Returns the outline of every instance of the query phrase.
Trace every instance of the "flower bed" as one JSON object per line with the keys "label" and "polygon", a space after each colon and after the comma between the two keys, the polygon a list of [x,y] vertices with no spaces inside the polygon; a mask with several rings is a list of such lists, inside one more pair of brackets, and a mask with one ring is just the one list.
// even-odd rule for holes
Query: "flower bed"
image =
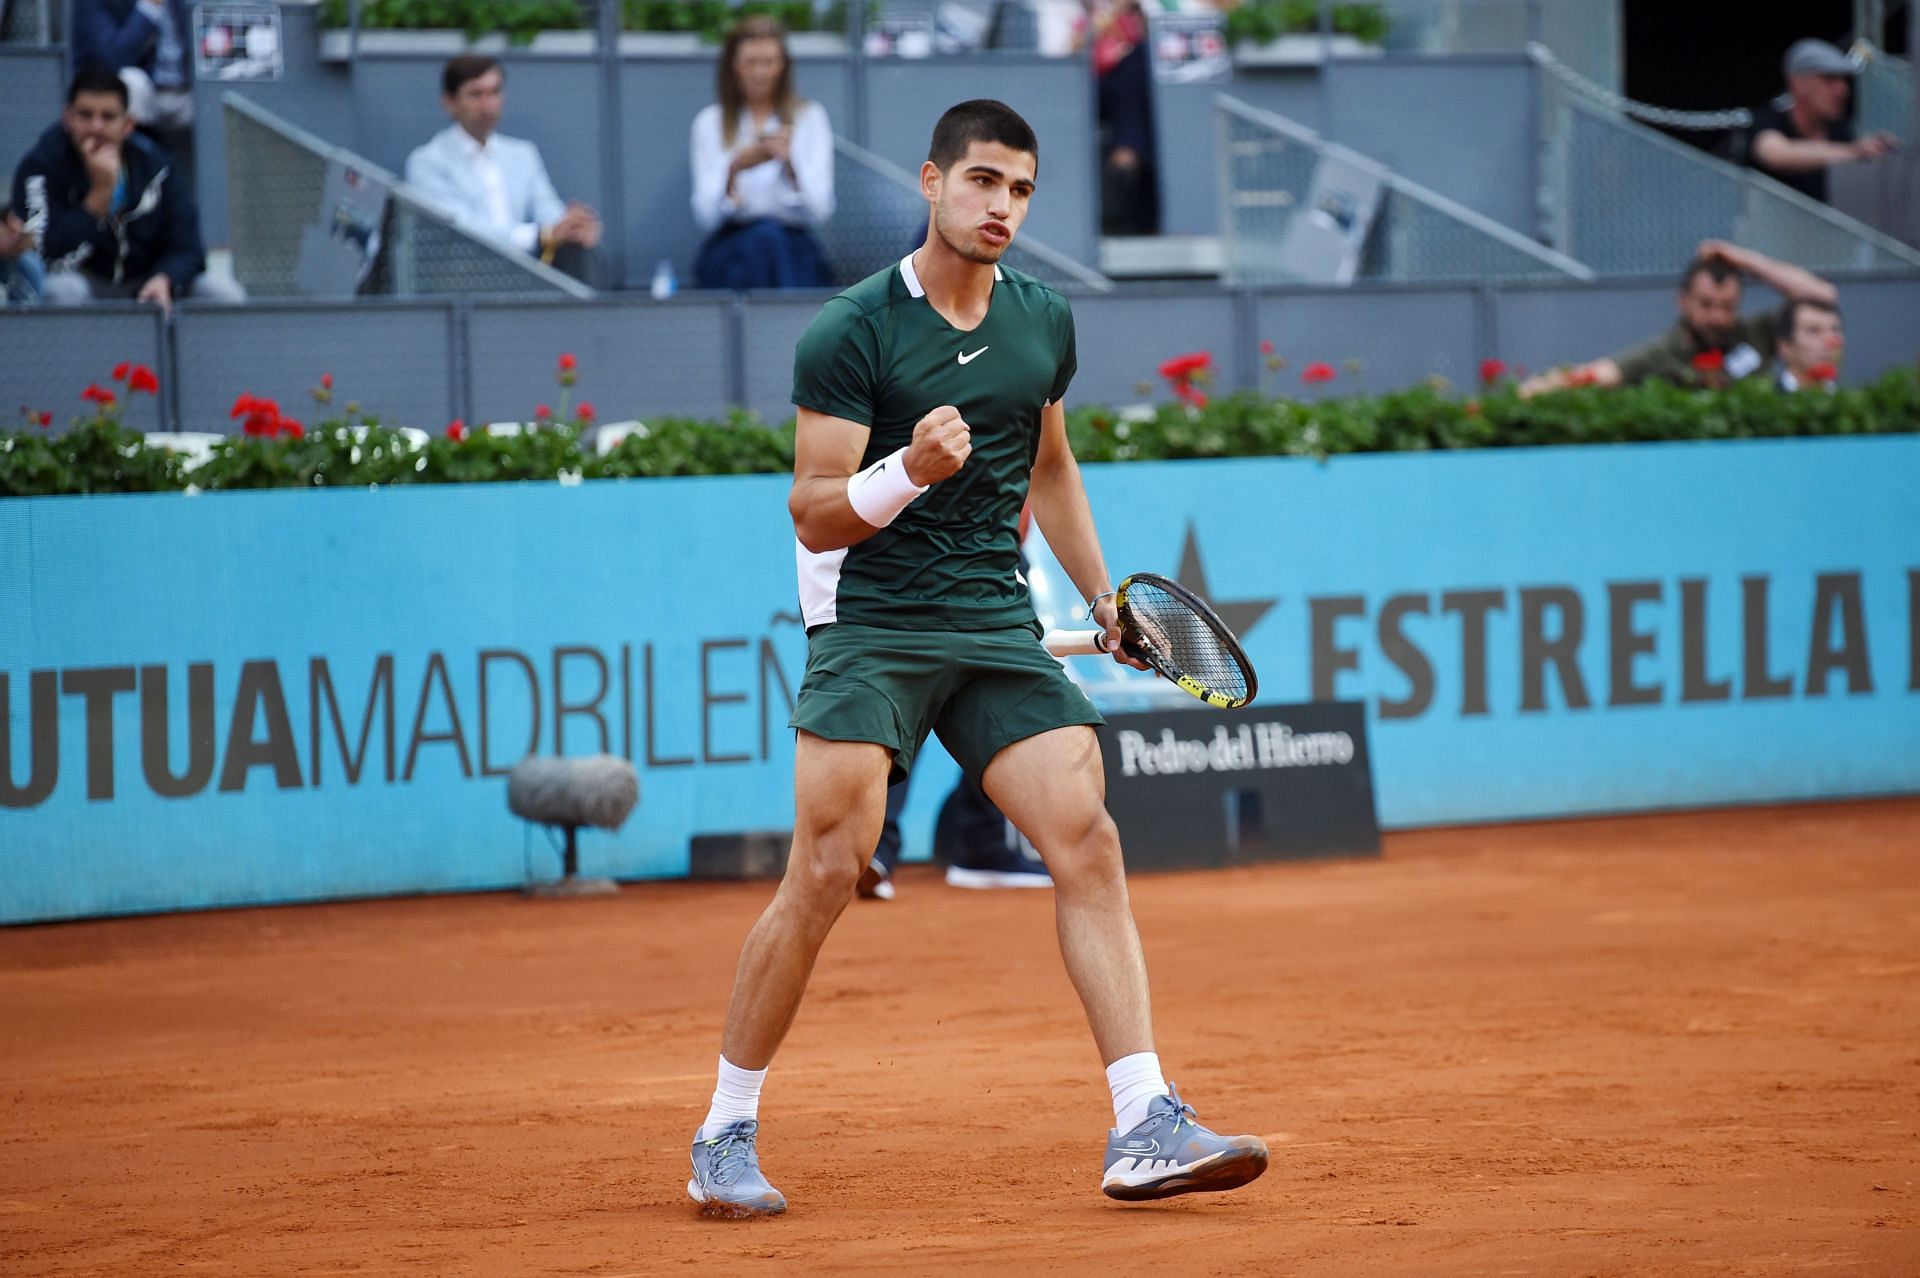
{"label": "flower bed", "polygon": [[[557,361],[558,406],[540,403],[518,433],[496,434],[455,421],[423,438],[388,428],[354,402],[335,407],[333,379],[325,374],[311,391],[318,419],[309,425],[287,416],[275,401],[243,394],[232,409],[242,433],[216,443],[198,460],[156,445],[120,425],[126,398],[159,390],[151,368],[123,363],[113,371],[118,390],[93,384],[80,394],[94,411],[66,434],[52,435],[53,410],[22,405],[22,430],[0,436],[0,496],[225,489],[773,473],[792,469],[793,424],[770,425],[739,410],[719,421],[659,417],[636,427],[604,454],[586,446],[600,415],[591,403],[573,398],[581,372],[572,356]],[[1160,367],[1173,399],[1138,411],[1087,405],[1068,412],[1069,435],[1079,460],[1091,462],[1268,456],[1324,457],[1342,453],[1920,432],[1920,376],[1898,369],[1863,387],[1784,394],[1753,380],[1718,389],[1688,389],[1657,382],[1630,388],[1579,387],[1522,400],[1504,364],[1488,360],[1477,393],[1458,391],[1438,379],[1409,389],[1302,401],[1278,393],[1288,363],[1263,346],[1269,385],[1264,390],[1209,396],[1213,361],[1203,352],[1173,358]],[[1308,363],[1296,376],[1304,386],[1333,390],[1363,374],[1357,364]]]}
{"label": "flower bed", "polygon": [[[527,43],[539,31],[579,29],[589,24],[588,10],[576,0],[362,0],[359,17],[360,29],[464,31],[473,38],[498,31],[515,43]],[[622,0],[622,30],[697,34],[716,43],[739,17],[761,13],[776,17],[791,31],[843,31],[845,24],[845,4],[836,4],[818,12],[808,0],[751,0],[736,6],[721,0],[695,0],[691,3],[666,3],[653,0]],[[346,28],[351,22],[350,0],[322,0],[319,16],[322,28]]]}

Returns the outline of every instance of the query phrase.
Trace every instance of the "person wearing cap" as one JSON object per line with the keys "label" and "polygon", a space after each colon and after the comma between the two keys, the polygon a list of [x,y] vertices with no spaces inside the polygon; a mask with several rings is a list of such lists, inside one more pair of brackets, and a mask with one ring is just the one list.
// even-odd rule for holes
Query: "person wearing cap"
{"label": "person wearing cap", "polygon": [[1818,201],[1828,200],[1827,168],[1832,165],[1875,159],[1899,147],[1898,138],[1881,131],[1856,140],[1846,115],[1857,67],[1849,57],[1831,43],[1816,39],[1801,39],[1788,48],[1783,64],[1788,92],[1754,112],[1747,151],[1747,164]]}

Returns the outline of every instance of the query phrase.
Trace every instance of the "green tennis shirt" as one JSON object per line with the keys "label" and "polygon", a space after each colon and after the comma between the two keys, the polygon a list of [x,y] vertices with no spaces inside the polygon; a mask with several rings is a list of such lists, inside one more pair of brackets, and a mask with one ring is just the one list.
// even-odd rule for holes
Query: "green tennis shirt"
{"label": "green tennis shirt", "polygon": [[1027,586],[1019,573],[1018,523],[1038,446],[1042,408],[1062,397],[1077,368],[1072,315],[1066,300],[1045,283],[998,266],[986,318],[970,332],[954,328],[927,301],[909,257],[829,299],[796,348],[793,399],[797,406],[870,427],[861,469],[910,444],[915,425],[932,409],[952,404],[970,426],[972,451],[963,468],[913,501],[889,526],[847,549],[817,555],[795,542],[802,607],[807,628],[837,621],[904,629],[984,630],[1031,624],[1036,620]]}

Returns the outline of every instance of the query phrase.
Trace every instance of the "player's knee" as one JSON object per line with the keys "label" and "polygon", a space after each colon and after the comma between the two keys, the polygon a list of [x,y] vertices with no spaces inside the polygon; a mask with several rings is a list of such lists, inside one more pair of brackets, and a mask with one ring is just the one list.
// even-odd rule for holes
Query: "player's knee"
{"label": "player's knee", "polygon": [[1057,883],[1066,880],[1092,883],[1113,880],[1124,874],[1118,829],[1104,807],[1096,804],[1083,816],[1076,817],[1062,833],[1055,848],[1048,849],[1047,860],[1050,873]]}

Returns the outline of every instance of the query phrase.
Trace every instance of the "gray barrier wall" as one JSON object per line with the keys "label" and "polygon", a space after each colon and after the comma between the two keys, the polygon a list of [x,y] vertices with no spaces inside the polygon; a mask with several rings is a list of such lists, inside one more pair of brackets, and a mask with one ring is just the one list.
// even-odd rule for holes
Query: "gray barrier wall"
{"label": "gray barrier wall", "polygon": [[[136,401],[136,425],[231,431],[231,401],[242,391],[278,398],[284,411],[307,421],[315,411],[308,394],[324,371],[336,376],[336,407],[354,399],[389,422],[439,430],[453,416],[472,421],[529,419],[536,404],[559,405],[554,362],[565,351],[581,362],[574,402],[592,401],[602,421],[668,414],[717,417],[736,404],[776,421],[788,416],[792,349],[825,294],[756,294],[739,298],[694,292],[658,304],[644,297],[578,302],[363,301],[221,308],[186,302],[167,336],[156,313],[131,307],[66,313],[42,309],[0,311],[0,409],[11,415],[19,404],[56,411],[62,421],[85,410],[77,394],[123,359],[154,364],[165,385],[160,418],[147,400]],[[1074,299],[1080,367],[1072,402],[1122,404],[1167,396],[1156,368],[1172,355],[1205,349],[1214,356],[1218,389],[1258,388],[1295,397],[1393,390],[1439,374],[1462,388],[1476,384],[1480,360],[1491,357],[1534,370],[1615,352],[1673,323],[1673,288],[1665,279],[1599,285],[1301,288],[1250,291],[1142,286]],[[1849,338],[1845,380],[1852,385],[1913,362],[1920,349],[1920,275],[1901,279],[1839,279]],[[1336,379],[1318,391],[1302,385],[1300,372],[1316,360],[1335,365]],[[1754,288],[1747,299],[1750,311],[1779,304],[1769,290]],[[1258,348],[1269,341],[1288,367],[1270,373]]]}
{"label": "gray barrier wall", "polygon": [[44,131],[59,120],[66,78],[64,47],[0,46],[0,166],[4,166],[4,191],[0,193],[0,203],[8,202],[15,166]]}

